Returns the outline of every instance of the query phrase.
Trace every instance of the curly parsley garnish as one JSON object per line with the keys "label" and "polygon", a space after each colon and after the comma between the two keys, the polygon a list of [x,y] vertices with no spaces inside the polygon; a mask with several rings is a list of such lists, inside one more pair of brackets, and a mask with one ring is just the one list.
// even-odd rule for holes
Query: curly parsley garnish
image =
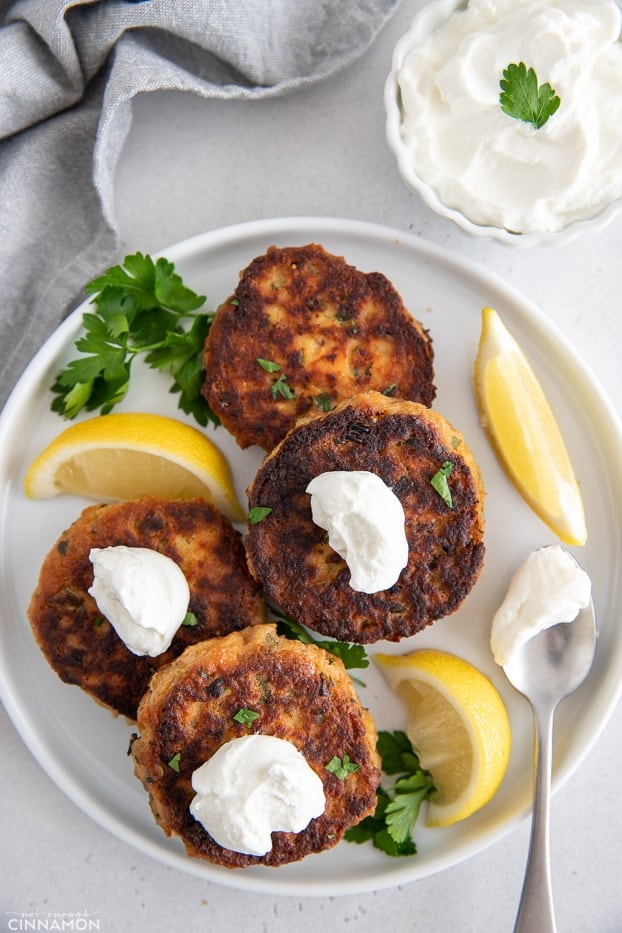
{"label": "curly parsley garnish", "polygon": [[499,100],[502,110],[509,116],[530,124],[537,129],[541,128],[547,121],[559,108],[561,100],[549,83],[545,83],[539,86],[537,76],[533,68],[528,69],[522,61],[518,64],[509,64],[503,72],[503,77],[500,83],[501,92]]}
{"label": "curly parsley garnish", "polygon": [[84,333],[75,343],[75,348],[84,355],[71,361],[58,375],[52,389],[55,394],[51,409],[72,420],[83,408],[89,411],[100,409],[104,415],[125,398],[129,387],[132,361],[141,354],[150,367],[167,373],[172,379],[171,392],[179,394],[178,407],[204,427],[210,421],[215,425],[220,423],[201,393],[204,377],[202,352],[206,337],[214,317],[214,312],[196,313],[206,300],[185,285],[169,260],[160,257],[156,262],[149,256],[139,252],[125,257],[122,265],[115,265],[86,285],[96,311],[83,316]]}
{"label": "curly parsley garnish", "polygon": [[345,833],[345,839],[350,842],[361,843],[371,840],[375,847],[392,856],[412,855],[416,853],[416,845],[413,839],[413,832],[423,801],[429,797],[435,789],[429,773],[421,768],[419,760],[406,734],[401,731],[390,732],[379,731],[377,747],[382,760],[382,769],[386,775],[400,774],[390,791],[380,786],[377,792],[377,804],[375,812]]}

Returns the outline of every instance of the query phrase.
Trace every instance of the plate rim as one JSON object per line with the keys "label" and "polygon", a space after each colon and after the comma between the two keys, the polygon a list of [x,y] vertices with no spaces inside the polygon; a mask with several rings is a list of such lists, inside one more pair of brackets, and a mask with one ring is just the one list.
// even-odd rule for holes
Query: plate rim
{"label": "plate rim", "polygon": [[[352,237],[383,242],[446,265],[469,279],[489,286],[507,296],[536,334],[556,341],[565,362],[582,381],[601,417],[614,426],[611,442],[617,444],[617,454],[622,464],[622,422],[594,373],[556,324],[523,294],[496,274],[466,257],[460,256],[411,232],[372,222],[342,218],[294,216],[269,218],[233,224],[200,233],[152,253],[155,258],[164,256],[175,264],[212,249],[225,247],[241,239],[272,236],[276,239],[296,234]],[[0,698],[17,732],[45,772],[70,799],[101,826],[145,854],[182,871],[230,888],[287,896],[338,896],[385,889],[422,878],[455,865],[491,845],[514,829],[528,814],[530,809],[515,815],[496,829],[489,829],[480,840],[465,839],[450,858],[444,855],[431,858],[422,873],[402,859],[396,870],[371,879],[366,875],[356,882],[338,881],[327,890],[325,883],[296,880],[297,889],[292,891],[292,881],[284,873],[281,880],[270,870],[265,874],[250,874],[256,869],[234,872],[190,859],[182,852],[177,853],[163,849],[112,814],[64,768],[61,761],[50,757],[38,741],[37,731],[23,714],[7,687],[10,678],[0,677]],[[0,413],[0,467],[3,463],[6,437],[24,402],[22,396],[33,397],[33,377],[54,359],[80,327],[84,311],[89,302],[88,298],[77,306],[51,334],[25,368]],[[622,693],[622,675],[610,686],[602,704],[605,708],[598,727],[584,747],[559,769],[554,778],[554,791],[558,790],[578,768],[600,736]],[[7,496],[3,494],[0,527],[4,525]],[[4,652],[0,651],[0,674],[5,672]],[[622,652],[617,664],[622,674]],[[4,611],[0,598],[0,612]]]}

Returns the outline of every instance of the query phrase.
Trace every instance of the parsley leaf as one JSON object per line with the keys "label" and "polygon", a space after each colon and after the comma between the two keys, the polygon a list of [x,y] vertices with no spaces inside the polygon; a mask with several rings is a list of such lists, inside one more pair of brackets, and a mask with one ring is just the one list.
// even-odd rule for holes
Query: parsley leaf
{"label": "parsley leaf", "polygon": [[277,372],[281,369],[280,364],[273,361],[261,358],[257,358],[256,361],[264,371],[271,373]]}
{"label": "parsley leaf", "polygon": [[67,418],[73,418],[83,409],[90,411],[100,409],[104,415],[125,398],[129,387],[133,359],[142,354],[148,366],[166,373],[172,379],[171,392],[179,394],[178,407],[205,427],[209,421],[218,426],[219,421],[201,394],[204,375],[202,352],[206,337],[214,317],[214,312],[196,313],[206,300],[185,285],[171,262],[162,257],[155,261],[148,255],[138,252],[125,257],[122,265],[115,265],[86,285],[85,291],[92,296],[95,313],[86,312],[83,317],[84,333],[75,341],[75,347],[83,356],[73,360],[58,374],[51,390],[55,395],[50,408]]}
{"label": "parsley leaf", "polygon": [[377,805],[373,816],[366,818],[346,832],[344,838],[349,842],[360,843],[372,840],[374,846],[390,856],[402,856],[416,854],[416,846],[413,839],[413,830],[423,802],[435,790],[429,772],[423,770],[407,736],[403,731],[379,731],[377,748],[382,760],[382,768],[385,774],[400,774],[393,787],[390,791],[380,786],[377,791]]}
{"label": "parsley leaf", "polygon": [[328,392],[324,392],[312,397],[315,404],[320,411],[328,412],[334,409],[335,406],[333,398]]}
{"label": "parsley leaf", "polygon": [[396,843],[401,844],[412,838],[414,828],[423,800],[427,798],[431,791],[431,784],[429,778],[423,770],[419,769],[414,773],[397,781],[394,786],[395,796],[388,804],[385,810],[385,820],[389,834]]}
{"label": "parsley leaf", "polygon": [[376,848],[393,857],[416,855],[416,845],[411,837],[398,844],[389,833],[385,818],[386,809],[391,799],[389,795],[381,786],[377,791],[377,803],[374,815],[364,818],[361,822],[347,830],[344,835],[345,841],[360,844],[371,840]]}
{"label": "parsley leaf", "polygon": [[253,506],[248,513],[248,522],[253,525],[260,522],[272,512],[272,508],[263,506]]}
{"label": "parsley leaf", "polygon": [[181,753],[177,752],[167,763],[170,768],[177,773],[180,773],[180,765]]}
{"label": "parsley leaf", "polygon": [[341,659],[346,669],[365,668],[369,667],[369,660],[363,646],[361,645],[329,640],[317,640],[301,625],[293,620],[279,609],[270,604],[269,608],[273,615],[277,616],[277,633],[282,636],[294,640],[298,640],[306,644],[314,644],[333,654]]}
{"label": "parsley leaf", "polygon": [[[270,391],[273,400],[280,396],[288,400],[295,399],[295,394],[287,382],[287,376],[282,372],[274,381],[271,386]],[[273,374],[281,370],[280,364],[264,358],[256,358],[256,362],[265,372]]]}
{"label": "parsley leaf", "polygon": [[295,394],[287,382],[287,377],[283,372],[273,383],[271,387],[271,396],[275,401],[278,395],[286,399],[290,400],[295,398]]}
{"label": "parsley leaf", "polygon": [[198,423],[205,427],[209,420],[216,426],[219,422],[202,395],[201,390],[205,377],[203,362],[203,347],[213,319],[213,313],[196,316],[188,331],[180,333],[176,330],[167,331],[159,346],[148,353],[145,358],[150,366],[164,372],[168,371],[174,379],[170,391],[179,394],[178,407],[187,414],[193,416]]}
{"label": "parsley leaf", "polygon": [[232,716],[235,721],[248,727],[260,716],[258,712],[242,707]]}
{"label": "parsley leaf", "polygon": [[350,760],[349,756],[346,752],[341,759],[337,756],[334,756],[325,766],[326,770],[335,775],[340,780],[345,780],[349,774],[357,771],[360,767],[360,765]]}
{"label": "parsley leaf", "polygon": [[189,610],[186,614],[181,624],[184,627],[195,627],[199,624],[196,616],[193,612]]}
{"label": "parsley leaf", "polygon": [[450,487],[449,489],[448,478],[453,470],[453,464],[449,461],[444,461],[439,470],[431,477],[430,482],[432,486],[441,497],[445,503],[449,508],[453,508],[453,502]]}
{"label": "parsley leaf", "polygon": [[537,77],[533,67],[528,69],[522,61],[518,64],[509,64],[503,72],[503,77],[500,83],[501,92],[499,100],[502,110],[509,116],[530,124],[537,129],[541,128],[560,106],[561,100],[549,83],[539,86]]}
{"label": "parsley leaf", "polygon": [[416,771],[419,767],[419,761],[405,732],[398,730],[392,732],[384,731],[378,733],[377,749],[382,761],[382,769],[386,775],[391,775]]}
{"label": "parsley leaf", "polygon": [[362,669],[369,667],[369,662],[364,647],[359,644],[334,641],[319,640],[315,642],[318,646],[340,658],[343,663],[345,668],[350,670],[355,668]]}

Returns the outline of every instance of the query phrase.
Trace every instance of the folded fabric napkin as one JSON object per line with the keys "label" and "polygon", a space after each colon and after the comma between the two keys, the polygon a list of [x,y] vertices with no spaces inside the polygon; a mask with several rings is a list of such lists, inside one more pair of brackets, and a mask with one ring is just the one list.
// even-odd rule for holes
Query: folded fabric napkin
{"label": "folded fabric napkin", "polygon": [[0,407],[29,359],[78,298],[83,284],[117,258],[118,240],[115,226],[113,188],[115,166],[130,126],[132,98],[139,93],[161,89],[191,91],[208,98],[258,98],[282,94],[330,75],[364,52],[400,0],[33,0],[0,0]]}

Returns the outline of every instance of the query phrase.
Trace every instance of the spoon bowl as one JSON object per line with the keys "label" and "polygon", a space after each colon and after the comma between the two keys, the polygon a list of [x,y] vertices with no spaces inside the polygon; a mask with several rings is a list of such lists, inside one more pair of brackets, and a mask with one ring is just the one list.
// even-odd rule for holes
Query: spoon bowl
{"label": "spoon bowl", "polygon": [[592,665],[595,652],[596,634],[595,611],[591,600],[589,605],[581,610],[574,621],[563,622],[546,629],[525,643],[522,647],[503,668],[510,683],[532,703],[557,702],[576,690],[585,679]]}
{"label": "spoon bowl", "polygon": [[528,860],[514,933],[556,933],[550,874],[549,838],[549,809],[552,763],[552,740],[554,712],[559,702],[578,688],[585,679],[593,663],[597,634],[594,607],[591,599],[589,605],[581,610],[574,621],[559,623],[544,630],[526,642],[503,668],[511,684],[530,701],[533,710],[535,738],[534,756],[535,776],[534,806]]}

